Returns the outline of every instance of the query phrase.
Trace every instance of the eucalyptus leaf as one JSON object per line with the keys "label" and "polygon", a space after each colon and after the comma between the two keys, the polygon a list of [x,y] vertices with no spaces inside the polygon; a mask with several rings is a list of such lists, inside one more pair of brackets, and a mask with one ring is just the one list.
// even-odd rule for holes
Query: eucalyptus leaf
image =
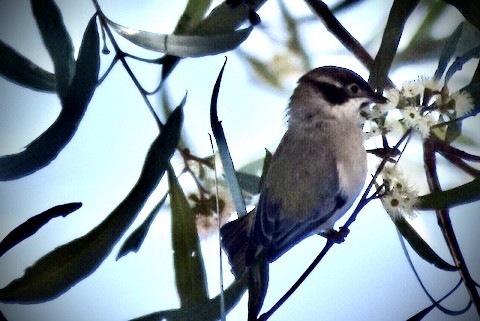
{"label": "eucalyptus leaf", "polygon": [[12,82],[25,87],[35,90],[49,92],[56,92],[56,79],[55,75],[43,69],[0,40],[0,60],[0,75]]}
{"label": "eucalyptus leaf", "polygon": [[218,147],[221,160],[226,178],[235,208],[238,215],[240,217],[247,215],[246,207],[236,175],[233,163],[229,151],[222,125],[218,118],[217,109],[217,103],[220,86],[223,73],[226,64],[226,60],[217,78],[212,94],[210,109],[210,121],[213,133]]}
{"label": "eucalyptus leaf", "polygon": [[417,209],[422,210],[443,210],[451,208],[457,206],[474,202],[480,200],[480,178],[476,178],[470,182],[452,189],[447,190],[439,192],[435,192],[430,194],[424,195],[419,197],[418,202]]}
{"label": "eucalyptus leaf", "polygon": [[164,203],[166,199],[167,193],[155,207],[154,207],[145,220],[139,227],[132,232],[122,245],[117,255],[116,260],[118,260],[127,254],[131,252],[137,252],[145,239],[147,234],[154,219],[158,213],[161,207]]}
{"label": "eucalyptus leaf", "polygon": [[112,21],[107,19],[108,24],[120,35],[126,39],[139,46],[146,49],[179,57],[198,57],[219,54],[234,49],[247,39],[253,27],[246,28],[221,34],[197,35],[185,35],[161,34],[145,31],[125,27]]}
{"label": "eucalyptus leaf", "polygon": [[462,34],[464,23],[460,23],[450,37],[447,39],[440,56],[439,63],[434,75],[434,80],[439,80],[443,75],[445,71],[447,66],[456,50],[457,46]]}
{"label": "eucalyptus leaf", "polygon": [[458,269],[456,267],[450,264],[445,261],[437,254],[433,250],[421,237],[409,223],[404,217],[399,217],[393,220],[397,228],[402,235],[407,241],[415,252],[424,260],[440,269],[447,271],[455,271]]}
{"label": "eucalyptus leaf", "polygon": [[0,290],[0,302],[31,303],[38,303],[54,299],[63,294],[76,284],[94,272],[111,252],[115,245],[131,224],[163,176],[179,140],[183,117],[183,112],[182,108],[185,102],[185,97],[180,106],[176,108],[168,119],[160,134],[153,142],[147,154],[139,179],[126,197],[99,225],[83,236],[63,245],[58,247],[41,258],[25,271],[24,275],[10,283]]}
{"label": "eucalyptus leaf", "polygon": [[69,203],[53,207],[39,214],[32,217],[11,231],[0,243],[0,257],[4,254],[9,250],[24,240],[33,235],[43,226],[49,222],[52,219],[59,216],[65,217],[78,209],[82,206],[82,203],[75,202],[77,203]]}
{"label": "eucalyptus leaf", "polygon": [[370,71],[369,83],[376,89],[384,89],[388,84],[388,73],[394,58],[407,20],[417,5],[420,0],[408,0],[402,1],[396,0],[393,3],[383,35],[381,45],[373,63],[373,65]]}
{"label": "eucalyptus leaf", "polygon": [[56,86],[59,97],[62,98],[66,97],[75,72],[74,48],[70,37],[63,22],[63,18],[59,9],[53,0],[31,0],[31,7],[43,41],[52,59],[56,78]]}
{"label": "eucalyptus leaf", "polygon": [[462,69],[463,65],[472,59],[480,57],[480,45],[473,48],[461,56],[456,59],[455,60],[449,68],[446,73],[445,78],[445,84],[447,84],[450,79],[453,75],[456,72]]}
{"label": "eucalyptus leaf", "polygon": [[174,267],[176,285],[180,300],[180,304],[182,308],[187,309],[196,304],[207,302],[208,298],[207,282],[205,269],[195,222],[195,215],[189,204],[185,195],[178,182],[173,170],[170,166],[167,171],[168,175],[169,189],[172,217],[172,240]]}
{"label": "eucalyptus leaf", "polygon": [[72,86],[61,100],[62,105],[62,109],[58,117],[55,121],[47,130],[26,146],[24,150],[18,153],[0,157],[0,181],[17,179],[33,173],[46,166],[57,157],[63,148],[67,145],[74,135],[92,97],[95,90],[97,81],[100,64],[99,51],[99,39],[94,15],[90,20],[86,29],[79,52],[78,59],[76,63],[76,73],[71,82]]}
{"label": "eucalyptus leaf", "polygon": [[[163,311],[156,312],[130,320],[131,321],[171,321],[175,320],[182,321],[195,321],[199,320],[206,321],[220,320],[220,301],[221,303],[220,294],[206,302],[194,305],[187,308],[183,308]],[[224,291],[225,307],[225,311],[230,311],[239,301],[246,290],[246,273],[241,278],[237,279]]]}

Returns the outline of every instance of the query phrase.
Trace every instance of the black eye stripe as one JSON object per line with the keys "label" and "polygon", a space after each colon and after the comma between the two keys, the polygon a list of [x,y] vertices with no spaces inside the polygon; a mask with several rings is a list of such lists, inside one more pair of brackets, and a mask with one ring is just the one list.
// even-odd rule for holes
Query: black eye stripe
{"label": "black eye stripe", "polygon": [[329,83],[310,80],[309,83],[315,87],[324,95],[325,99],[333,105],[339,105],[345,103],[349,99],[349,95],[345,92],[344,88],[340,88],[334,85]]}

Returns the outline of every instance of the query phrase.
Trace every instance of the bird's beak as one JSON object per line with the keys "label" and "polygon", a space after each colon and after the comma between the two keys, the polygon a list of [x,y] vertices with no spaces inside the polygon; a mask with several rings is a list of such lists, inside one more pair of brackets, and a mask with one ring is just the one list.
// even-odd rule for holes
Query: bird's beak
{"label": "bird's beak", "polygon": [[375,92],[372,96],[372,100],[370,100],[374,103],[380,104],[384,104],[388,102],[388,99],[383,96],[379,93]]}

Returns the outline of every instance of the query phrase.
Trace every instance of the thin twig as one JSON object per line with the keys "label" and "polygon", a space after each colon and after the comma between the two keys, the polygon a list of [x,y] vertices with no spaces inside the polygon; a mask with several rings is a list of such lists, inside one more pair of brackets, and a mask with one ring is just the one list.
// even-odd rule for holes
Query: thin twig
{"label": "thin twig", "polygon": [[145,102],[156,122],[159,129],[163,129],[163,123],[161,122],[147,96],[145,91],[131,69],[127,62],[125,58],[125,53],[121,50],[116,41],[106,21],[106,19],[99,5],[97,0],[92,0],[97,12],[100,22],[101,26],[105,31],[107,35],[115,50],[116,58],[120,60],[123,66],[137,88]]}
{"label": "thin twig", "polygon": [[[322,250],[305,271],[293,285],[277,302],[272,308],[260,316],[259,321],[265,321],[279,309],[298,288],[306,279],[332,247],[333,245],[337,243],[327,238],[327,242]],[[350,226],[355,221],[357,216],[363,207],[368,204],[369,201],[376,198],[376,192],[373,197],[368,197],[370,191],[379,175],[389,160],[393,155],[388,154],[383,159],[369,183],[356,207],[344,226],[343,225],[339,230],[348,231]],[[412,130],[407,130],[394,147],[388,150],[398,150],[400,145],[410,136]]]}
{"label": "thin twig", "polygon": [[459,149],[452,146],[443,140],[442,140],[436,136],[432,136],[431,139],[432,139],[436,149],[437,150],[443,153],[454,155],[467,161],[478,162],[480,162],[480,156],[471,154]]}
{"label": "thin twig", "polygon": [[[477,312],[480,316],[480,297],[476,289],[476,284],[471,276],[465,261],[459,245],[450,219],[449,210],[436,210],[437,220],[443,235],[456,266],[458,267],[460,275],[470,297],[477,310]],[[431,192],[437,192],[441,191],[440,183],[437,174],[436,165],[435,148],[434,141],[430,138],[424,141],[424,162],[428,184]]]}

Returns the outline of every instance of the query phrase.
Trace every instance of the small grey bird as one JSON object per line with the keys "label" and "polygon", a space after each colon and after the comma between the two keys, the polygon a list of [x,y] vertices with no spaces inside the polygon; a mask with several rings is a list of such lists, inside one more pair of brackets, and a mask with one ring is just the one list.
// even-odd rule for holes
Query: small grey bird
{"label": "small grey bird", "polygon": [[[238,277],[249,267],[260,264],[268,279],[268,265],[306,237],[315,234],[327,236],[332,234],[334,224],[351,206],[363,187],[366,175],[366,153],[363,143],[360,121],[360,109],[372,103],[385,103],[386,99],[371,88],[359,75],[348,69],[332,66],[315,68],[300,78],[287,108],[288,128],[272,158],[268,171],[265,176],[261,187],[258,205],[253,213],[225,225],[221,228],[222,242],[232,266],[232,272]],[[266,288],[266,283],[263,289],[258,289],[261,302]]]}

